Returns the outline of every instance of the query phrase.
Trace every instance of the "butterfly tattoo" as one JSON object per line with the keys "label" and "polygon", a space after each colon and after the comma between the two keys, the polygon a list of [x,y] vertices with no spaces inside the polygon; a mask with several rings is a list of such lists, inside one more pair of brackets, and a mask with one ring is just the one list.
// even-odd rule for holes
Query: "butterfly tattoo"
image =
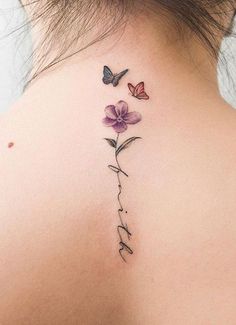
{"label": "butterfly tattoo", "polygon": [[127,69],[117,74],[113,74],[109,67],[108,66],[104,66],[103,73],[104,74],[103,79],[103,83],[107,85],[110,84],[112,84],[114,88],[115,87],[119,84],[119,82],[121,79],[129,70]]}
{"label": "butterfly tattoo", "polygon": [[128,87],[133,97],[134,97],[140,100],[148,100],[150,98],[145,91],[144,86],[144,82],[141,82],[139,83],[135,86],[134,86],[130,83],[128,83]]}

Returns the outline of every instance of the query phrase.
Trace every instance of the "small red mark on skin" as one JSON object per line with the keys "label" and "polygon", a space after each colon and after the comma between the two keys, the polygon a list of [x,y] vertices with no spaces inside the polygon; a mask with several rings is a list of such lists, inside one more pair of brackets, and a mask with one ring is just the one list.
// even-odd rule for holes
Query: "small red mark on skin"
{"label": "small red mark on skin", "polygon": [[9,143],[8,144],[8,148],[11,148],[15,145],[13,144],[15,143],[11,142]]}

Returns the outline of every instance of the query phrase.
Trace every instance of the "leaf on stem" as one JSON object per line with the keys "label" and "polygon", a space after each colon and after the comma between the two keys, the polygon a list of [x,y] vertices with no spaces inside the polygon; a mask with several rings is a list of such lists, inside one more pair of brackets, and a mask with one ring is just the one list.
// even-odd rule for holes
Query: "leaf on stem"
{"label": "leaf on stem", "polygon": [[116,140],[108,138],[105,138],[105,139],[111,147],[112,147],[116,148],[117,144]]}
{"label": "leaf on stem", "polygon": [[141,137],[132,137],[128,139],[121,144],[116,151],[116,155],[117,155],[123,150],[128,148],[132,143],[138,139],[141,139]]}

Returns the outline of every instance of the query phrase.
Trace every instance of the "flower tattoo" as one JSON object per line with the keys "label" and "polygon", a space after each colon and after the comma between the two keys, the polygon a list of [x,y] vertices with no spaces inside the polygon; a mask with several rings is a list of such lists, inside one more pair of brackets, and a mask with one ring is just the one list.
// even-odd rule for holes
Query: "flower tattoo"
{"label": "flower tattoo", "polygon": [[122,190],[121,175],[128,177],[128,175],[121,167],[118,157],[122,151],[128,148],[132,143],[141,138],[139,137],[132,137],[127,139],[121,143],[119,143],[120,134],[126,131],[129,124],[136,124],[142,120],[141,114],[137,112],[128,112],[128,104],[124,101],[120,101],[115,105],[110,105],[105,108],[105,113],[106,117],[103,119],[103,123],[105,126],[112,127],[117,134],[116,139],[106,138],[105,139],[112,148],[113,146],[115,153],[115,159],[116,165],[109,165],[108,168],[114,172],[117,176],[118,186],[118,195],[117,193],[118,209],[119,225],[117,226],[117,230],[119,238],[119,253],[123,261],[126,262],[126,254],[133,255],[133,250],[129,244],[132,234],[129,229],[127,223],[123,221],[128,214],[127,209],[124,209],[122,201]]}
{"label": "flower tattoo", "polygon": [[136,112],[128,112],[128,104],[124,101],[120,101],[115,105],[110,105],[105,108],[105,112],[106,116],[103,120],[104,125],[111,127],[118,133],[121,133],[127,130],[128,127],[127,124],[135,124],[141,121],[142,117],[140,113]]}

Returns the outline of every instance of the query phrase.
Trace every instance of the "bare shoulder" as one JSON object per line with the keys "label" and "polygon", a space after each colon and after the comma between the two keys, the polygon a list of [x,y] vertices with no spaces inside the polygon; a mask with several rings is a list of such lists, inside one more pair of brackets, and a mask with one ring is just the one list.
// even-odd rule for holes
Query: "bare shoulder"
{"label": "bare shoulder", "polygon": [[[58,114],[27,112],[20,107],[17,111],[3,116],[0,140],[1,153],[0,158],[1,177],[0,182],[0,248],[3,265],[0,271],[0,285],[2,292],[0,300],[0,324],[78,324],[95,324],[97,318],[108,319],[107,324],[112,323],[110,313],[113,307],[113,296],[117,281],[108,276],[114,267],[110,261],[113,250],[110,238],[113,234],[114,225],[108,215],[112,210],[108,203],[112,195],[102,159],[98,154],[105,146],[102,139],[96,140],[92,134],[86,136],[89,140],[84,144],[85,129],[84,122],[77,116]],[[99,150],[92,150],[95,142]]]}
{"label": "bare shoulder", "polygon": [[[234,279],[235,262],[236,228],[235,212],[236,172],[235,168],[236,158],[236,110],[226,105],[216,115],[206,116],[194,130],[187,125],[183,132],[178,130],[178,137],[165,138],[165,146],[160,147],[164,157],[160,159],[160,153],[155,160],[160,167],[156,178],[147,176],[145,185],[152,194],[152,204],[146,194],[145,199],[150,205],[152,209],[145,208],[143,215],[149,215],[149,220],[141,219],[142,241],[145,245],[142,254],[141,259],[146,261],[150,267],[146,274],[155,274],[155,278],[146,282],[145,289],[157,308],[150,308],[150,323],[154,322],[155,310],[163,311],[160,305],[164,305],[168,313],[163,313],[160,322],[164,324],[187,324],[194,313],[193,324],[204,323],[209,316],[214,323],[223,323],[234,324],[236,320],[236,314],[234,310],[234,297],[236,290]],[[148,162],[147,169],[154,170],[154,164]],[[149,253],[151,248],[156,253]]]}

